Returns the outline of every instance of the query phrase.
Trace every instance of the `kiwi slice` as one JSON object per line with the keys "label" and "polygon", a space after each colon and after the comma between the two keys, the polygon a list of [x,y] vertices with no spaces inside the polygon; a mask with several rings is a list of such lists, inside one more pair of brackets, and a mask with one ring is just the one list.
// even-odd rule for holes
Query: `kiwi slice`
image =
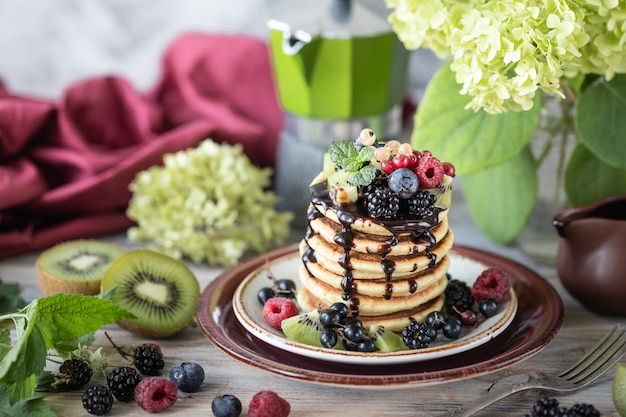
{"label": "kiwi slice", "polygon": [[368,331],[368,335],[380,352],[393,352],[408,349],[399,335],[387,329],[382,325],[372,324]]}
{"label": "kiwi slice", "polygon": [[441,207],[450,208],[451,204],[452,194],[452,185],[453,177],[447,176],[449,175],[444,175],[442,180],[440,184],[436,188],[432,189],[427,189],[437,197],[435,204],[436,205]]}
{"label": "kiwi slice", "polygon": [[139,249],[127,252],[112,263],[106,272],[102,281],[102,290],[107,291],[116,288],[112,296],[112,301],[136,316],[136,318],[117,322],[119,326],[142,337],[163,338],[174,336],[191,324],[195,315],[200,292],[199,284],[193,272],[180,260],[154,251]]}
{"label": "kiwi slice", "polygon": [[311,346],[322,347],[320,337],[323,327],[319,321],[319,311],[315,309],[308,312],[304,313],[282,320],[281,325],[282,330],[286,337],[290,340],[302,343]]}
{"label": "kiwi slice", "polygon": [[109,265],[127,251],[123,247],[107,242],[97,240],[84,239],[63,242],[51,247],[40,254],[36,262],[36,270],[39,287],[44,296],[60,293],[94,295],[100,292],[102,278]]}

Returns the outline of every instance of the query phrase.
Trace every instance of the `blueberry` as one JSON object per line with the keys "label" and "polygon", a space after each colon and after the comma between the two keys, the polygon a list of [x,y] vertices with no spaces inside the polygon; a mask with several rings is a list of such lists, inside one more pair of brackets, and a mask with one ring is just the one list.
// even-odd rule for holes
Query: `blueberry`
{"label": "blueberry", "polygon": [[205,373],[201,365],[194,362],[182,362],[176,364],[170,369],[169,378],[172,382],[174,382],[178,389],[183,392],[193,392],[197,390],[204,381]]}
{"label": "blueberry", "polygon": [[497,312],[498,306],[496,302],[492,299],[483,299],[479,304],[479,309],[480,311],[484,316],[488,318],[494,316]]}
{"label": "blueberry", "polygon": [[345,319],[350,313],[350,308],[344,303],[341,302],[337,302],[330,305],[329,308],[336,311],[341,315],[342,319]]}
{"label": "blueberry", "polygon": [[276,290],[277,288],[276,295],[277,297],[288,298],[292,298],[295,296],[296,286],[295,282],[290,279],[281,279],[276,281]]}
{"label": "blueberry", "polygon": [[242,405],[239,399],[234,396],[229,394],[225,394],[214,398],[211,405],[212,412],[215,417],[239,417],[241,413],[242,409]]}
{"label": "blueberry", "polygon": [[442,331],[445,337],[449,339],[458,339],[462,330],[463,325],[460,319],[456,317],[449,317],[445,325],[443,326]]}
{"label": "blueberry", "polygon": [[407,168],[399,168],[392,172],[388,180],[389,189],[398,195],[402,199],[407,199],[415,195],[418,190],[419,182],[417,175],[411,170]]}
{"label": "blueberry", "polygon": [[275,293],[273,289],[269,287],[263,287],[258,291],[257,296],[258,301],[263,305],[265,304],[267,300],[274,297]]}
{"label": "blueberry", "polygon": [[342,320],[341,313],[335,310],[329,308],[327,309],[322,309],[319,315],[319,320],[323,327],[329,328],[338,327]]}

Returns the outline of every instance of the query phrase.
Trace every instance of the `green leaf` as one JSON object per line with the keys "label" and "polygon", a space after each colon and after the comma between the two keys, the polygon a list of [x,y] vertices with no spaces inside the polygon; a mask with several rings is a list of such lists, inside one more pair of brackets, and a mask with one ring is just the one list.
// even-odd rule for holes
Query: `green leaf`
{"label": "green leaf", "polygon": [[0,280],[0,315],[14,312],[18,310],[27,304],[24,299],[20,295],[20,288],[18,284],[14,283],[4,283]]}
{"label": "green leaf", "polygon": [[355,147],[354,144],[347,141],[341,140],[332,140],[329,146],[329,154],[332,162],[339,165],[344,168],[348,164],[352,161],[358,159],[358,152]]}
{"label": "green leaf", "polygon": [[377,171],[375,167],[371,165],[366,165],[358,171],[350,174],[348,178],[349,183],[355,186],[364,186],[369,185],[373,181],[376,176],[376,171]]}
{"label": "green leaf", "polygon": [[464,108],[470,100],[459,93],[460,87],[448,65],[443,65],[431,80],[416,113],[415,124],[411,140],[414,149],[428,149],[442,161],[448,161],[454,164],[457,172],[461,175],[475,173],[484,169],[497,166],[516,157],[529,142],[539,122],[540,98],[536,98],[534,107],[530,111],[518,112],[511,111],[498,115],[489,114],[483,111],[475,112]]}
{"label": "green leaf", "polygon": [[565,173],[565,189],[570,205],[576,206],[585,205],[604,197],[616,194],[626,193],[626,170],[615,168],[604,163],[593,155],[585,145],[579,143],[574,149],[568,162]]}
{"label": "green leaf", "polygon": [[587,88],[580,94],[576,114],[576,127],[579,139],[594,155],[605,163],[620,169],[626,169],[626,74],[618,74],[609,82],[598,82]]}
{"label": "green leaf", "polygon": [[56,417],[56,414],[51,410],[49,405],[43,397],[31,396],[23,400],[12,405],[9,399],[9,394],[10,388],[6,385],[0,385],[0,417],[13,417],[17,416],[40,417]]}
{"label": "green leaf", "polygon": [[471,214],[478,227],[490,238],[498,243],[505,244],[510,242],[521,232],[536,202],[538,190],[538,182],[533,155],[528,147],[516,158],[501,165],[462,177],[462,189]]}

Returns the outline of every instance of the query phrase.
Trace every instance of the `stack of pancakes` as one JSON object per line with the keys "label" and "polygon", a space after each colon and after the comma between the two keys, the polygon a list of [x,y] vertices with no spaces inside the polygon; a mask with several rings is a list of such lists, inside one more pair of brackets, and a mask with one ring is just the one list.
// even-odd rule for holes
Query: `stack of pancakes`
{"label": "stack of pancakes", "polygon": [[298,301],[302,309],[325,308],[336,302],[345,302],[365,326],[380,324],[393,331],[400,331],[408,325],[411,317],[422,322],[429,312],[441,310],[444,303],[444,293],[448,280],[446,274],[450,263],[448,254],[453,245],[453,232],[448,226],[448,208],[437,207],[431,219],[400,219],[387,222],[360,215],[358,211],[335,205],[325,192],[323,177],[317,177],[312,186],[312,191],[317,185],[317,191],[312,192],[312,201],[308,214],[308,229],[305,237],[300,244],[302,263],[299,273],[300,284],[298,292]]}

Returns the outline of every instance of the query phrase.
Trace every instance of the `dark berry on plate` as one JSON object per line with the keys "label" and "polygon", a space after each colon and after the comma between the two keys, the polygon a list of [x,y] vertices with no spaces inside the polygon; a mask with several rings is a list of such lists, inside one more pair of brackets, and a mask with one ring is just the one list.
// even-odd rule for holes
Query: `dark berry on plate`
{"label": "dark berry on plate", "polygon": [[342,338],[341,340],[344,350],[349,351],[358,351],[358,343],[356,342],[349,341],[348,339]]}
{"label": "dark berry on plate", "polygon": [[472,326],[477,323],[478,317],[476,313],[476,312],[470,309],[469,309],[460,313],[460,317],[463,324],[467,326]]}
{"label": "dark berry on plate", "polygon": [[445,337],[453,340],[458,339],[462,331],[463,325],[460,319],[456,316],[448,317],[446,324],[442,328],[442,332]]}
{"label": "dark berry on plate", "polygon": [[107,375],[107,386],[118,401],[123,401],[125,402],[134,399],[134,391],[139,382],[143,379],[136,369],[131,367],[121,366],[115,368],[109,373]]}
{"label": "dark berry on plate", "polygon": [[427,347],[436,339],[437,333],[435,329],[422,322],[419,322],[411,317],[409,325],[404,328],[401,333],[403,343],[411,349],[422,349]]}
{"label": "dark berry on plate", "polygon": [[338,340],[338,336],[336,330],[332,328],[326,328],[321,331],[320,337],[320,341],[323,347],[329,348],[333,348],[337,344]]}
{"label": "dark berry on plate", "polygon": [[144,379],[140,382],[135,389],[135,401],[141,408],[151,413],[158,413],[172,406],[177,401],[178,395],[178,390],[175,384],[170,380],[165,378],[152,376]]}
{"label": "dark berry on plate", "polygon": [[441,330],[444,325],[446,322],[445,316],[439,311],[432,311],[426,316],[425,321],[426,324],[436,330]]}
{"label": "dark berry on plate", "polygon": [[220,396],[216,397],[212,400],[211,407],[214,417],[240,417],[242,410],[242,405],[239,399],[231,394],[225,394]]}
{"label": "dark berry on plate", "polygon": [[263,305],[267,302],[268,299],[275,297],[275,291],[270,287],[263,287],[258,291],[257,296],[258,301]]}
{"label": "dark berry on plate", "polygon": [[446,312],[450,315],[454,315],[459,316],[463,311],[472,309],[475,302],[475,300],[471,292],[471,288],[463,281],[453,278],[448,281],[448,284],[445,290],[445,302]]}
{"label": "dark berry on plate", "polygon": [[82,401],[83,407],[89,413],[93,415],[103,415],[107,413],[111,410],[114,400],[113,395],[108,388],[102,385],[95,385],[87,389],[82,396]]}
{"label": "dark berry on plate", "polygon": [[341,319],[344,320],[350,313],[350,308],[345,303],[339,302],[337,302],[330,305],[329,308],[334,310],[338,312],[341,316]]}
{"label": "dark berry on plate", "polygon": [[70,359],[64,361],[61,365],[58,373],[55,378],[55,385],[70,390],[76,390],[81,388],[89,382],[93,374],[93,372],[88,363],[79,359]]}
{"label": "dark berry on plate", "polygon": [[177,387],[180,391],[188,393],[195,392],[204,381],[205,373],[203,368],[200,364],[193,362],[180,362],[182,363],[177,363],[172,366],[169,373],[169,378]]}
{"label": "dark berry on plate", "polygon": [[280,279],[275,282],[276,290],[276,296],[278,297],[291,298],[295,297],[296,289],[296,285],[294,281],[290,279]]}
{"label": "dark berry on plate", "polygon": [[357,346],[357,350],[360,352],[375,352],[377,349],[377,347],[373,340],[367,339],[359,342],[358,342]]}
{"label": "dark berry on plate", "polygon": [[343,335],[348,341],[357,343],[361,341],[365,338],[365,333],[363,327],[356,325],[348,325],[343,328]]}
{"label": "dark berry on plate", "polygon": [[149,344],[144,344],[135,348],[133,353],[134,365],[135,367],[141,374],[153,376],[160,374],[164,367],[164,362],[162,354],[159,348]]}
{"label": "dark berry on plate", "polygon": [[267,390],[259,392],[253,396],[248,408],[248,417],[288,417],[291,408],[289,402],[284,399],[274,392]]}
{"label": "dark berry on plate", "polygon": [[498,306],[496,302],[492,299],[484,299],[479,302],[479,311],[487,318],[494,316],[497,312]]}
{"label": "dark berry on plate", "polygon": [[265,304],[263,308],[263,316],[267,323],[277,329],[281,329],[281,322],[285,319],[299,314],[298,308],[293,301],[287,298],[270,298]]}
{"label": "dark berry on plate", "polygon": [[321,310],[319,316],[319,320],[322,325],[327,328],[332,328],[340,326],[342,321],[342,317],[340,312],[336,310],[328,308]]}
{"label": "dark berry on plate", "polygon": [[343,324],[345,326],[349,326],[354,325],[363,328],[363,323],[358,318],[354,317],[346,317],[348,318],[344,319]]}
{"label": "dark berry on plate", "polygon": [[370,185],[365,190],[364,194],[366,205],[366,209],[370,216],[374,218],[385,219],[392,219],[396,217],[400,208],[400,198],[388,188],[381,188]]}
{"label": "dark berry on plate", "polygon": [[502,302],[508,299],[509,295],[510,284],[508,278],[502,269],[498,267],[492,267],[486,269],[478,276],[473,285],[471,291],[474,298],[479,301],[486,299],[492,299],[498,303]]}
{"label": "dark berry on plate", "polygon": [[396,194],[397,194],[400,199],[408,199],[414,196],[418,190],[419,184],[416,173],[405,167],[397,169],[390,174],[388,182],[389,189]]}

